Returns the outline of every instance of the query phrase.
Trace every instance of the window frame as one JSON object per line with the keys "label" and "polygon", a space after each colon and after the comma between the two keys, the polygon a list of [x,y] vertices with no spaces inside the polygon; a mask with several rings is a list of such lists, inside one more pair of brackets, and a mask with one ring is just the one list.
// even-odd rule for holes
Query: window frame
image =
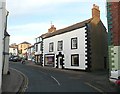
{"label": "window frame", "polygon": [[[44,62],[45,66],[49,65],[53,65],[54,67],[55,61],[55,54],[46,54],[44,55],[45,59],[44,57]],[[49,64],[51,63],[48,63],[52,61],[50,61],[49,60],[48,58],[52,58],[54,60],[52,62],[54,63]],[[47,60],[48,60],[48,62],[46,62]]]}
{"label": "window frame", "polygon": [[[58,42],[57,50],[59,51],[62,51],[63,49],[63,40],[59,41]],[[61,49],[60,47],[60,42],[62,45]]]}
{"label": "window frame", "polygon": [[[53,52],[54,51],[54,43],[53,42],[49,43],[49,52]],[[51,49],[50,47],[52,47]],[[52,46],[51,46],[52,45]]]}
{"label": "window frame", "polygon": [[[75,67],[79,66],[79,54],[71,54],[71,66],[77,66]],[[73,61],[74,56],[77,56],[78,60],[78,64],[75,65],[72,61]],[[73,58],[72,59],[72,57],[73,57]]]}
{"label": "window frame", "polygon": [[36,44],[35,49],[36,52],[38,52],[38,44]]}
{"label": "window frame", "polygon": [[[75,38],[71,38],[71,49],[77,49],[78,47],[77,48],[78,44],[78,40],[76,36]],[[73,47],[73,40],[76,40],[76,47]]]}

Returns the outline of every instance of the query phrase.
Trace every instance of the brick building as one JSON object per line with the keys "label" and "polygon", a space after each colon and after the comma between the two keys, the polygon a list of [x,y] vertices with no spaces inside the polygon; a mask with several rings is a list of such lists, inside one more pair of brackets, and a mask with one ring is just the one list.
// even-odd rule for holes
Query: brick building
{"label": "brick building", "polygon": [[118,2],[107,2],[107,11],[108,27],[108,40],[109,56],[109,61],[110,77],[113,78],[114,78],[118,79],[120,75],[120,71],[119,73],[120,69],[120,25],[119,27],[120,23],[120,1]]}

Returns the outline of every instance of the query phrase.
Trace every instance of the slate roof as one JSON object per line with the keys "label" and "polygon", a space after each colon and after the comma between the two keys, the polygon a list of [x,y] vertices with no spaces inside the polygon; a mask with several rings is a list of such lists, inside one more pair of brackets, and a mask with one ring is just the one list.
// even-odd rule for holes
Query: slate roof
{"label": "slate roof", "polygon": [[31,44],[25,41],[19,44]]}
{"label": "slate roof", "polygon": [[56,31],[55,32],[42,34],[41,36],[43,39],[51,37],[57,35],[61,34],[72,31],[73,30],[84,27],[85,25],[91,22],[92,18],[86,20],[75,24],[62,29],[60,29]]}

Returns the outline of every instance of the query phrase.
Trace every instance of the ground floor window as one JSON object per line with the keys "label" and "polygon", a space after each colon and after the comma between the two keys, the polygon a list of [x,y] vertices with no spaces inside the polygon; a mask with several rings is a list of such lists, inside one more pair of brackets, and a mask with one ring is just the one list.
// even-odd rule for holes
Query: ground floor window
{"label": "ground floor window", "polygon": [[38,63],[42,63],[42,55],[36,55],[35,58],[35,62]]}
{"label": "ground floor window", "polygon": [[54,61],[55,63],[54,57],[56,56],[52,55],[45,55],[45,65],[54,66]]}
{"label": "ground floor window", "polygon": [[79,66],[79,54],[72,54],[71,57],[71,66]]}

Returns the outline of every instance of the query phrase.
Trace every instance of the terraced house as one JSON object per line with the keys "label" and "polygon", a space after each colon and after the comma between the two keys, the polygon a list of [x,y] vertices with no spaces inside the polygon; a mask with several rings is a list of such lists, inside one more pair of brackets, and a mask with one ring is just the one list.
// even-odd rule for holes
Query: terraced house
{"label": "terraced house", "polygon": [[21,57],[23,57],[27,58],[27,48],[31,46],[31,44],[25,41],[19,44],[18,45],[18,52]]}
{"label": "terraced house", "polygon": [[119,27],[120,23],[120,2],[119,0],[115,2],[107,2],[107,11],[108,27],[108,41],[109,55],[109,59],[110,75],[110,79],[115,82],[115,81],[119,79],[119,83],[120,81],[120,25]]}
{"label": "terraced house", "polygon": [[92,10],[92,18],[86,20],[72,25],[59,30],[56,30],[56,29],[53,24],[50,29],[49,28],[48,33],[44,34],[41,36],[43,40],[43,66],[48,66],[56,68],[57,68],[76,69],[88,71],[96,70],[107,69],[108,68],[108,64],[107,59],[108,59],[107,52],[107,34],[106,29],[104,25],[100,19],[100,13],[99,6],[98,6],[94,4]]}
{"label": "terraced house", "polygon": [[42,48],[43,44],[42,41],[42,37],[40,36],[36,38],[36,43],[34,44],[35,52],[35,63],[41,65],[42,67],[43,61],[43,46]]}
{"label": "terraced house", "polygon": [[31,47],[26,48],[27,50],[27,55],[28,59],[27,57],[28,60],[33,60],[34,58],[35,53],[34,50],[34,45],[29,46]]}
{"label": "terraced house", "polygon": [[9,57],[13,56],[17,56],[18,54],[18,46],[15,42],[13,45],[12,43],[9,47]]}

